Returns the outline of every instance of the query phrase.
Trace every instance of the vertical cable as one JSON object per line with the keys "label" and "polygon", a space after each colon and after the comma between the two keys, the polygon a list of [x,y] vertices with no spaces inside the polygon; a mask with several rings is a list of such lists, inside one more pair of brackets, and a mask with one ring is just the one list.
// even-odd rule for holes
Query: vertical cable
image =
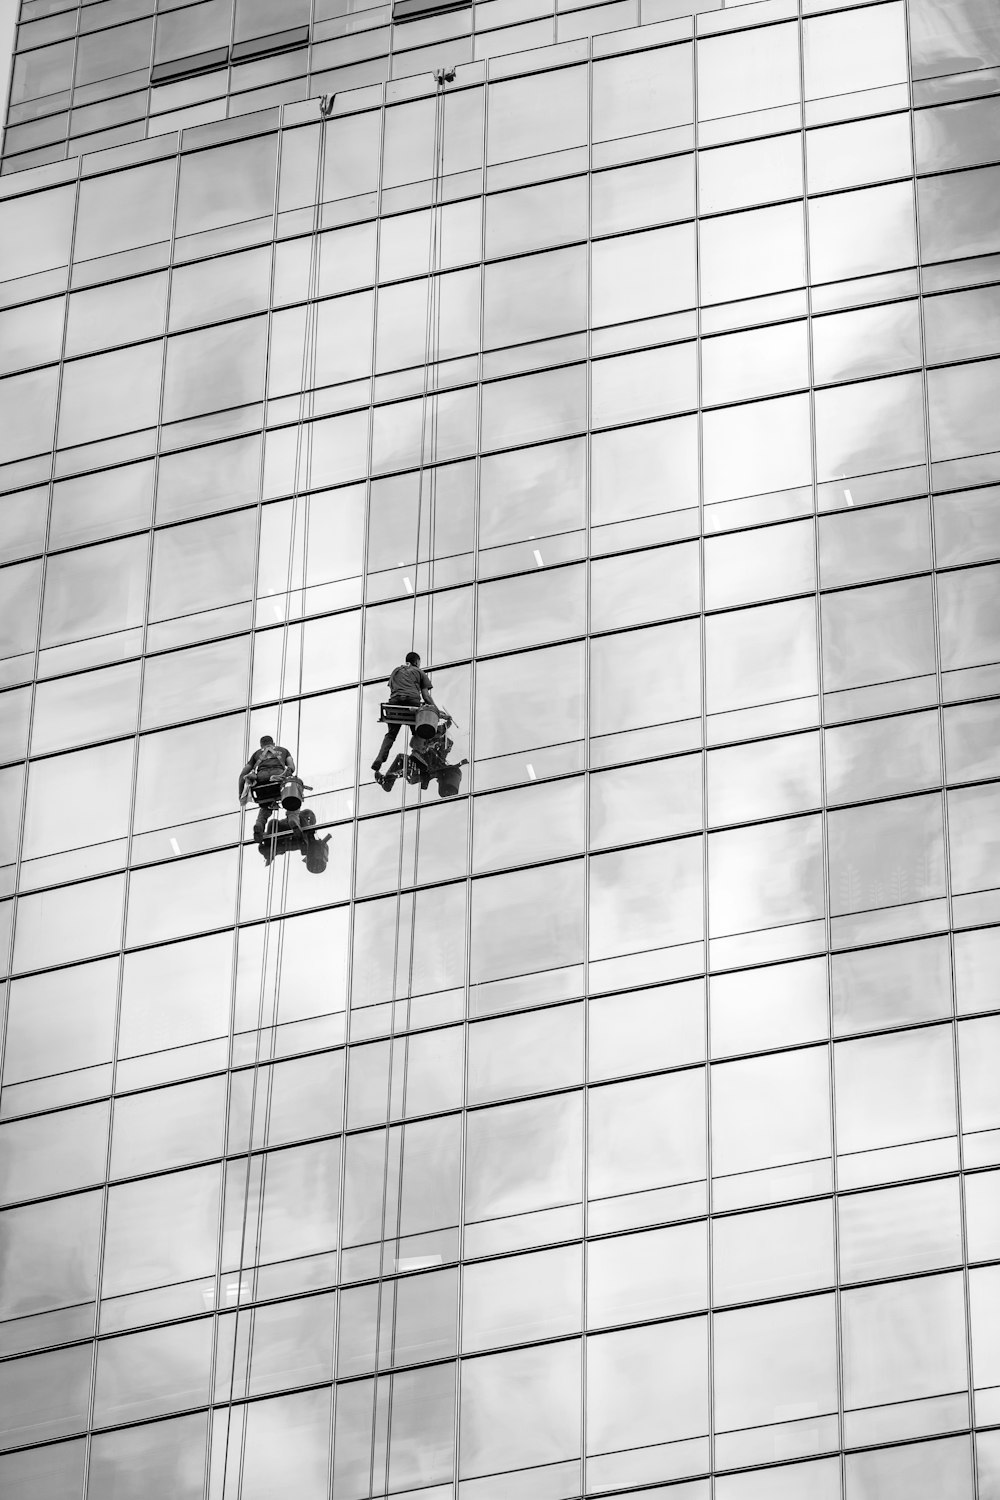
{"label": "vertical cable", "polygon": [[[278,733],[280,737],[286,689],[287,657],[295,563],[298,510],[302,482],[301,463],[307,404],[311,415],[312,397],[309,376],[315,372],[315,337],[310,338],[318,317],[317,301],[321,204],[326,135],[324,117],[319,127],[306,314],[304,323],[299,420],[297,429],[289,535],[289,556],[286,580],[285,612],[278,688]],[[247,1259],[247,1236],[259,1081],[260,1077],[271,930],[274,915],[274,874],[278,834],[276,828],[271,835],[271,857],[268,867],[255,1044],[248,1129],[239,1257],[236,1272],[236,1301],[225,1441],[222,1466],[222,1496],[225,1500],[235,1388],[243,1272]],[[267,1136],[273,1092],[273,1064],[268,1067],[261,1148],[261,1167],[253,1264],[257,1264],[263,1224]],[[284,923],[280,922],[275,953],[274,990],[269,1025],[268,1064],[272,1063],[277,1016]],[[245,1465],[246,1419],[243,1415],[237,1474],[237,1497],[241,1493]],[[283,914],[287,903],[288,865],[283,865],[278,916]],[[245,1384],[248,1388],[252,1351],[253,1313],[247,1335]],[[300,643],[300,696],[304,654]],[[250,1289],[251,1300],[256,1299],[256,1281]],[[311,432],[306,452],[311,454]],[[305,574],[305,559],[303,555],[303,583]]]}

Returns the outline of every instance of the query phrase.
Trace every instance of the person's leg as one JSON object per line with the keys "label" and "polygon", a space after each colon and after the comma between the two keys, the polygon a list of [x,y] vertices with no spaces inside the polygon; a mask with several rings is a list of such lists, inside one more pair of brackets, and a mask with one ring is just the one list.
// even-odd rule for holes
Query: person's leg
{"label": "person's leg", "polygon": [[269,806],[265,804],[258,807],[257,815],[254,826],[253,835],[255,841],[259,843],[263,840],[266,826],[270,810]]}
{"label": "person's leg", "polygon": [[372,770],[378,773],[390,754],[393,745],[401,727],[399,724],[389,724],[377,755],[372,764]]}

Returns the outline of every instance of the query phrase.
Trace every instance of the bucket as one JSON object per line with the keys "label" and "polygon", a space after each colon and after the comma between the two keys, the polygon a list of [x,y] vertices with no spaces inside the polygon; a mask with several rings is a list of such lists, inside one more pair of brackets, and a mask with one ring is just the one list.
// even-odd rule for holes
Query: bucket
{"label": "bucket", "polygon": [[443,798],[456,796],[459,792],[462,778],[462,772],[460,766],[447,766],[438,774],[438,786],[439,796]]}
{"label": "bucket", "polygon": [[283,808],[290,812],[298,811],[302,805],[304,789],[302,781],[296,777],[291,777],[281,785],[280,798]]}
{"label": "bucket", "polygon": [[429,739],[433,738],[437,730],[439,722],[439,716],[436,710],[427,705],[422,705],[417,711],[414,723],[414,735],[421,739]]}

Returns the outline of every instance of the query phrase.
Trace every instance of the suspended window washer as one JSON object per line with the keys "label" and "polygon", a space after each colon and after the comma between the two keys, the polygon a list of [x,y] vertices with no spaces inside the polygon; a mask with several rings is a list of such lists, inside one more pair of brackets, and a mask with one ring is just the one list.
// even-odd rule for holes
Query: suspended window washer
{"label": "suspended window washer", "polygon": [[[421,668],[421,658],[417,652],[407,652],[404,663],[393,670],[388,680],[390,695],[387,703],[382,704],[380,718],[388,726],[378,753],[371,766],[377,781],[382,784],[381,769],[388,757],[401,727],[405,724],[411,726],[420,737],[429,737],[435,733],[441,714],[431,695],[432,684],[430,676]],[[420,713],[425,704],[428,712]]]}
{"label": "suspended window washer", "polygon": [[[419,654],[412,652],[407,655],[404,665],[395,669],[389,678],[390,698],[381,707],[380,718],[388,727],[373,768],[376,782],[389,793],[399,777],[404,775],[408,783],[426,791],[432,781],[436,781],[440,797],[456,796],[460,788],[462,774],[460,767],[466,763],[449,764],[448,757],[454,745],[447,732],[453,722],[446,710],[439,708],[430,695],[432,684],[429,675],[421,669]],[[397,754],[385,774],[381,769],[391,750],[399,731],[406,724],[412,731],[407,752]]]}
{"label": "suspended window washer", "polygon": [[239,776],[239,799],[242,807],[251,799],[259,808],[252,835],[258,843],[262,840],[269,815],[281,806],[289,813],[291,821],[298,825],[298,814],[302,804],[305,785],[295,775],[295,763],[289,751],[275,743],[271,735],[263,735],[260,741],[260,748],[252,754]]}

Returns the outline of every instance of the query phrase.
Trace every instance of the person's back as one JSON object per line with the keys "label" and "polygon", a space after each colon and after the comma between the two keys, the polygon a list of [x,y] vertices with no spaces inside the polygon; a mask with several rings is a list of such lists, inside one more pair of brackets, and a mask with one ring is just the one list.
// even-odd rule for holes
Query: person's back
{"label": "person's back", "polygon": [[418,703],[422,701],[424,693],[432,688],[431,678],[418,664],[407,661],[393,669],[388,680],[391,698],[399,700],[403,699]]}

